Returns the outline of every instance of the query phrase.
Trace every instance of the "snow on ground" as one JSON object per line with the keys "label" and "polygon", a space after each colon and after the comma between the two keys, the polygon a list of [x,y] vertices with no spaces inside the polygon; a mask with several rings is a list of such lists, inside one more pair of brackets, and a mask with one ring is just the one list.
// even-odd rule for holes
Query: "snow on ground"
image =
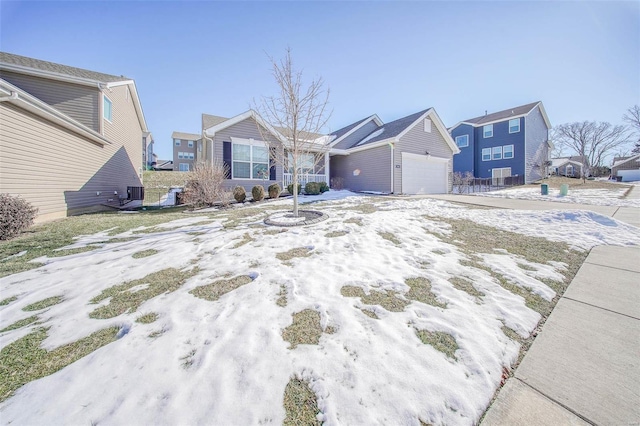
{"label": "snow on ground", "polygon": [[[330,200],[309,208],[325,211],[330,219],[312,226],[293,228],[274,235],[256,219],[236,228],[225,229],[221,221],[198,216],[168,223],[160,232],[143,234],[136,240],[107,244],[91,252],[46,259],[46,266],[0,279],[3,298],[17,295],[19,300],[1,308],[0,329],[27,315],[22,307],[51,296],[64,295],[64,301],[40,315],[51,328],[43,346],[51,349],[112,325],[129,328],[129,333],[56,373],[25,385],[0,406],[0,415],[4,424],[281,424],[284,418],[283,391],[293,374],[308,379],[317,396],[322,420],[328,424],[419,424],[419,419],[430,424],[473,425],[484,412],[501,380],[502,371],[517,359],[519,346],[501,331],[504,324],[526,338],[536,326],[541,316],[526,306],[523,299],[502,288],[488,272],[460,264],[467,256],[440,238],[450,230],[439,218],[466,219],[528,235],[546,236],[555,241],[570,241],[583,250],[598,244],[640,245],[640,229],[594,213],[469,209],[442,201],[374,198],[379,210],[365,215],[355,210],[373,199],[333,190],[320,197],[301,197],[301,201]],[[197,266],[200,271],[177,290],[146,301],[137,311],[102,321],[87,317],[96,307],[88,302],[106,288],[168,268],[188,268]],[[401,312],[390,312],[379,306],[370,307],[380,319],[365,316],[361,299],[341,296],[340,289],[347,285],[406,293],[405,278],[427,277],[439,302],[448,304],[446,309],[413,301]],[[565,268],[559,261],[544,265],[528,262],[526,271],[513,266],[524,260],[499,250],[484,257],[512,279],[550,300],[556,293],[536,278],[558,278]],[[320,312],[323,329],[330,325],[338,331],[323,334],[318,345],[300,345],[293,349],[281,337],[282,330],[291,324],[292,314],[310,308]],[[254,280],[213,302],[194,297],[188,291],[226,276],[251,275]],[[450,333],[459,347],[455,360],[420,342],[417,329]],[[480,301],[450,285],[452,277],[467,277],[484,295]],[[310,256],[282,263],[275,255],[299,247],[311,248]],[[30,326],[1,334],[2,347],[29,333]],[[138,315],[156,311],[160,319],[148,325],[134,322]],[[74,247],[105,239],[105,232],[79,238]],[[282,284],[289,303],[283,308],[275,303]],[[152,248],[159,253],[136,260],[132,254]],[[381,237],[387,231],[400,241],[399,246]],[[345,235],[333,238],[324,236],[330,231],[346,231]],[[274,202],[290,209],[291,199]],[[238,243],[248,234],[253,240],[238,247]],[[160,337],[150,338],[150,333],[162,330]],[[112,238],[132,236],[131,230]],[[348,220],[360,218],[362,226]],[[193,362],[185,367],[185,356]]]}
{"label": "snow on ground", "polygon": [[521,187],[511,188],[488,192],[475,193],[469,194],[477,196],[546,201],[592,205],[630,207],[640,207],[640,199],[622,199],[628,188],[604,189],[569,189],[567,196],[561,196],[559,190],[549,188],[548,195],[541,195],[541,188]]}

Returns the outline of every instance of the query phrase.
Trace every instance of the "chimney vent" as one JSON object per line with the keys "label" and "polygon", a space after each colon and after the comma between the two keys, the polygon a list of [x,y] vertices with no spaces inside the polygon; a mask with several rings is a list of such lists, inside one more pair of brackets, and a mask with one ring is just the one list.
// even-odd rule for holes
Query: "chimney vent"
{"label": "chimney vent", "polygon": [[487,116],[487,110],[485,110],[485,116]]}

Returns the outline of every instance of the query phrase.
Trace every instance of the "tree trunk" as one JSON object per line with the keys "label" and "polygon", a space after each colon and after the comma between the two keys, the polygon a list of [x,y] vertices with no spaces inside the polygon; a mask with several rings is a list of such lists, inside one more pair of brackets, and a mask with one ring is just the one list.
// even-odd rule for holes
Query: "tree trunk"
{"label": "tree trunk", "polygon": [[[294,166],[293,171],[293,177],[292,175],[293,181],[293,215],[297,218],[299,214],[298,211],[298,172],[297,167]],[[295,159],[294,162],[295,164]]]}

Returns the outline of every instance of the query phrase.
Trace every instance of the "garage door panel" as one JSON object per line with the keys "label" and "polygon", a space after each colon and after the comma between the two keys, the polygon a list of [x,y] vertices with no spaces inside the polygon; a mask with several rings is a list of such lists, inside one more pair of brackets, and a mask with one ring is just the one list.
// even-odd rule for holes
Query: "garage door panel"
{"label": "garage door panel", "polygon": [[448,188],[447,180],[448,176],[447,169],[448,161],[427,156],[403,153],[402,160],[402,192],[406,194],[425,194],[448,193]]}
{"label": "garage door panel", "polygon": [[622,181],[625,182],[636,181],[640,181],[640,169],[636,169],[634,170],[619,170],[617,174],[622,177]]}

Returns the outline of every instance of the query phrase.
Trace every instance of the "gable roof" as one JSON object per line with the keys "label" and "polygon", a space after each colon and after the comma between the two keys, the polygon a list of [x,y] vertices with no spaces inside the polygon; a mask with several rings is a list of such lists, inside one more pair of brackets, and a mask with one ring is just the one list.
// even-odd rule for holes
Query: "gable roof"
{"label": "gable roof", "polygon": [[[611,167],[616,167],[628,162],[635,160],[640,163],[640,154],[638,154],[633,156],[627,157],[621,157],[614,158],[614,162]],[[619,160],[617,161],[616,162],[616,158]]]}
{"label": "gable roof", "polygon": [[0,52],[0,71],[4,70],[21,74],[24,74],[83,85],[97,87],[101,90],[107,88],[115,87],[123,85],[129,85],[135,110],[141,127],[143,132],[149,132],[134,80],[123,76],[117,76],[64,65],[32,58],[26,57],[5,52]]}
{"label": "gable roof", "polygon": [[577,160],[573,158],[575,157],[562,157],[558,158],[555,158],[551,160],[552,164],[550,165],[553,167],[561,167],[562,165],[569,164],[576,165],[581,168],[582,166],[582,162]]}
{"label": "gable roof", "polygon": [[195,141],[200,139],[203,137],[199,134],[195,134],[176,131],[175,130],[172,134],[172,139],[178,139]]}
{"label": "gable roof", "polygon": [[480,116],[473,118],[460,121],[448,130],[451,131],[462,124],[468,124],[477,127],[510,119],[522,117],[527,115],[537,107],[539,106],[544,120],[548,128],[552,128],[543,105],[541,101],[537,101],[535,102],[507,109],[493,113]]}
{"label": "gable roof", "polygon": [[45,73],[56,74],[62,76],[74,77],[78,79],[90,80],[95,82],[110,83],[132,80],[124,76],[117,76],[64,65],[32,58],[22,56],[5,52],[0,52],[0,65],[3,69],[19,71],[22,69],[38,70]]}
{"label": "gable roof", "polygon": [[269,131],[274,136],[283,143],[287,142],[286,138],[275,128],[268,123],[258,114],[253,110],[248,110],[248,111],[209,127],[205,127],[203,131],[205,135],[211,137],[219,131],[229,127],[247,119],[252,118],[260,125]]}
{"label": "gable roof", "polygon": [[203,113],[202,116],[202,126],[203,130],[212,127],[221,123],[229,119],[229,118],[219,116],[211,115]]}

